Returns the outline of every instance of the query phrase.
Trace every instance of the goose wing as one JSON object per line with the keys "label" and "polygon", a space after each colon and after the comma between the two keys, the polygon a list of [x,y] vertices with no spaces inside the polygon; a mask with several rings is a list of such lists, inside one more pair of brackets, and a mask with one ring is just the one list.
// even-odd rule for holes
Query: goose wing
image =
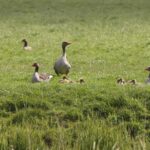
{"label": "goose wing", "polygon": [[52,78],[53,76],[46,73],[41,73],[40,75],[39,73],[39,78],[43,80],[48,80]]}

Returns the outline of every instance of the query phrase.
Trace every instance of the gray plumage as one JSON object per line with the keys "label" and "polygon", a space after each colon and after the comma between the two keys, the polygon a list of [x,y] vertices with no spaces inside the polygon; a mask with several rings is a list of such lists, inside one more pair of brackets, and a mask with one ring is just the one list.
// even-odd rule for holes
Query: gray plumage
{"label": "gray plumage", "polygon": [[62,48],[63,52],[61,57],[56,61],[54,65],[54,69],[57,75],[62,74],[66,74],[67,75],[69,73],[71,66],[68,61],[66,55],[66,46],[71,44],[72,43],[64,42],[62,44]]}

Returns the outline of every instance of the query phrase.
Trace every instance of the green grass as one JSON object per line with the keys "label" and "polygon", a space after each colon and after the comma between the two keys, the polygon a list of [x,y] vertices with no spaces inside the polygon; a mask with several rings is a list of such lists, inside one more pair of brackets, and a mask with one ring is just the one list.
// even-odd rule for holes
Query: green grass
{"label": "green grass", "polygon": [[[44,150],[48,149],[57,150],[134,150],[148,150],[150,146],[150,87],[144,83],[148,74],[143,69],[150,64],[149,60],[150,54],[150,28],[149,24],[150,4],[149,0],[105,0],[41,0],[4,0],[0,0],[0,81],[0,150],[6,150],[10,149],[21,150]],[[53,65],[55,61],[61,53],[61,41],[73,42],[67,49],[68,58],[72,66],[69,76],[72,80],[77,80],[82,77],[86,83],[82,85],[78,84],[61,84],[57,82],[61,77],[56,77],[49,83],[32,84],[31,81],[33,72],[32,63],[37,62],[41,65],[40,72],[48,72],[54,75]],[[135,79],[142,84],[138,86],[120,86],[116,84],[116,77],[123,77],[126,79]],[[32,52],[23,51],[21,40],[25,38],[28,40],[33,49]]]}

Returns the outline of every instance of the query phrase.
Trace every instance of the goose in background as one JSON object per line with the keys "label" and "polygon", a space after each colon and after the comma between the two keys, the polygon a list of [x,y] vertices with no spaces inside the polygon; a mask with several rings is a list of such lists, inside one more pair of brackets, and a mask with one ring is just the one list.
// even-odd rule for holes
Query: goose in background
{"label": "goose in background", "polygon": [[72,43],[64,42],[62,42],[62,56],[55,62],[54,67],[55,73],[58,75],[63,74],[67,75],[68,74],[71,67],[71,66],[68,61],[66,55],[66,47]]}
{"label": "goose in background", "polygon": [[45,73],[41,73],[39,74],[38,70],[39,72],[39,64],[37,63],[35,63],[31,66],[35,67],[35,70],[33,75],[32,80],[33,83],[38,82],[46,81],[50,81],[53,77],[52,75],[49,75]]}
{"label": "goose in background", "polygon": [[149,73],[148,77],[145,82],[148,84],[150,84],[150,66],[144,69],[147,71],[149,71]]}
{"label": "goose in background", "polygon": [[28,40],[24,39],[22,41],[24,45],[23,46],[24,51],[25,50],[30,50],[28,51],[32,50],[32,47],[29,46],[27,41]]}

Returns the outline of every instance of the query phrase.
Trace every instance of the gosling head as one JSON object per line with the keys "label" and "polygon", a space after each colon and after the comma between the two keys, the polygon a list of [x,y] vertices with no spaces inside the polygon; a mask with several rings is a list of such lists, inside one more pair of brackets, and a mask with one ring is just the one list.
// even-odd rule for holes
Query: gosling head
{"label": "gosling head", "polygon": [[117,81],[118,84],[125,84],[125,80],[122,78],[118,78]]}
{"label": "gosling head", "polygon": [[64,80],[68,79],[67,80],[69,79],[65,76],[64,75],[62,79]]}
{"label": "gosling head", "polygon": [[84,79],[81,78],[79,81],[81,85],[82,84],[85,83]]}

